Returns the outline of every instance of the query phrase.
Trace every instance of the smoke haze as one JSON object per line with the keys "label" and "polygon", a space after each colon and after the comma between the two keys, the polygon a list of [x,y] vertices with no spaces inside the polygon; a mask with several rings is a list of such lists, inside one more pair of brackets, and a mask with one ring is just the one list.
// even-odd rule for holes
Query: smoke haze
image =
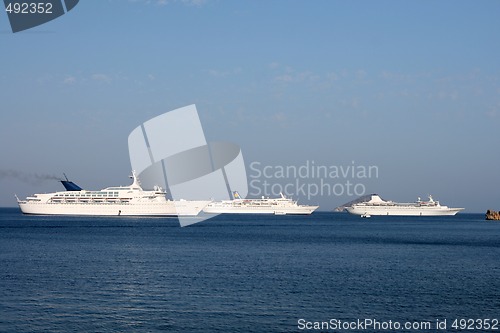
{"label": "smoke haze", "polygon": [[15,179],[28,184],[34,185],[38,185],[47,180],[61,180],[61,178],[54,175],[44,174],[33,173],[29,173],[21,172],[13,170],[0,170],[0,180],[7,179]]}

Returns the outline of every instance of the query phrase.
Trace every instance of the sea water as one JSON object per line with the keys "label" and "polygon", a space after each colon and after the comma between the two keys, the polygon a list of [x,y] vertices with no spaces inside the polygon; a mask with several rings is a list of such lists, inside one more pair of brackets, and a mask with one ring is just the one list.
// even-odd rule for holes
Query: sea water
{"label": "sea water", "polygon": [[[398,331],[421,332],[440,331],[457,331],[452,326],[458,320],[500,320],[500,222],[486,222],[481,214],[459,214],[454,217],[375,217],[364,219],[342,213],[317,212],[310,216],[223,215],[182,229],[175,218],[79,217],[24,216],[16,209],[0,209],[0,332],[222,332],[397,331],[385,325],[412,324],[410,328],[401,327]],[[358,327],[367,320],[374,320],[382,326]],[[476,325],[474,331],[496,331]],[[418,325],[431,322],[431,329]]]}

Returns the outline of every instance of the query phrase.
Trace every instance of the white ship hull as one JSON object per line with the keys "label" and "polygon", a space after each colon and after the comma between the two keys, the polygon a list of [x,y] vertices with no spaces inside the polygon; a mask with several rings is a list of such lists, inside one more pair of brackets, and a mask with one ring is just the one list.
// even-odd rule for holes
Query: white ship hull
{"label": "white ship hull", "polygon": [[84,190],[77,185],[67,180],[62,182],[67,191],[51,193],[36,194],[23,200],[18,200],[19,207],[24,214],[51,215],[125,216],[197,216],[203,208],[212,201],[206,200],[195,201],[189,200],[167,200],[164,191],[156,185],[154,190],[143,190],[134,171],[132,175],[133,183],[129,186],[110,187],[97,191]]}
{"label": "white ship hull", "polygon": [[227,206],[215,206],[209,205],[202,210],[206,213],[213,214],[222,214],[226,213],[231,214],[263,214],[286,215],[309,215],[319,207],[317,206],[309,206],[287,207],[280,208],[274,207],[250,206],[243,207]]}
{"label": "white ship hull", "polygon": [[242,199],[238,192],[233,192],[234,199],[232,200],[213,202],[206,206],[203,210],[205,213],[212,214],[263,214],[286,215],[309,215],[320,206],[299,205],[296,201],[286,197],[281,193],[279,198],[267,198],[263,197],[259,199]]}
{"label": "white ship hull", "polygon": [[440,205],[439,201],[434,201],[430,195],[429,197],[429,201],[421,201],[419,197],[415,203],[398,203],[391,201],[385,201],[380,198],[381,197],[373,193],[370,200],[366,202],[353,204],[352,206],[346,208],[347,211],[352,214],[364,216],[382,215],[386,216],[390,215],[395,216],[452,216],[463,210],[463,208],[450,208],[447,206]]}
{"label": "white ship hull", "polygon": [[80,215],[113,216],[197,216],[201,211],[211,201],[169,201],[154,203],[67,203],[53,203],[31,202],[26,202],[20,201],[19,206],[23,214],[50,215]]}
{"label": "white ship hull", "polygon": [[396,216],[451,216],[455,215],[464,208],[444,208],[442,207],[434,209],[433,208],[411,207],[349,207],[345,209],[350,213],[357,215],[363,215],[365,214],[375,216],[375,215]]}

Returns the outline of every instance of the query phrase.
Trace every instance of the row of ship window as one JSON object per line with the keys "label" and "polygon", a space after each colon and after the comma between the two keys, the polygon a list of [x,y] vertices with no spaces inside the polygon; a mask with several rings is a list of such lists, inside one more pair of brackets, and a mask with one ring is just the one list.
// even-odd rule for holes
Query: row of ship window
{"label": "row of ship window", "polygon": [[74,193],[76,194],[57,194],[54,196],[59,197],[103,197],[107,197],[109,196],[114,197],[118,196],[118,192],[97,192],[93,193],[89,193],[81,194]]}

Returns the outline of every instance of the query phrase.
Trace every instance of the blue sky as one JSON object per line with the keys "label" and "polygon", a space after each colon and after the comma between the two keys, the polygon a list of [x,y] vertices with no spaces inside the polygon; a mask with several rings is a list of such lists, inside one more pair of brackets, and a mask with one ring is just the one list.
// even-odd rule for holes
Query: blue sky
{"label": "blue sky", "polygon": [[[410,201],[430,193],[445,204],[467,208],[470,213],[500,208],[499,144],[500,106],[500,19],[500,1],[218,1],[214,0],[168,1],[110,1],[82,1],[69,13],[51,22],[24,32],[12,33],[5,13],[0,15],[1,72],[0,206],[15,206],[14,193],[24,196],[34,193],[60,190],[60,185],[51,180],[39,182],[7,176],[14,170],[25,175],[39,174],[60,175],[65,172],[76,182],[89,189],[127,184],[130,171],[127,143],[128,134],[141,123],[164,112],[190,104],[196,104],[208,141],[231,141],[240,144],[247,165],[257,160],[263,166],[299,166],[309,161],[325,166],[376,165],[379,171],[378,178],[358,179],[367,190],[397,201]],[[300,202],[318,204],[326,211],[354,198],[346,196],[317,196],[310,200],[299,195]]]}

